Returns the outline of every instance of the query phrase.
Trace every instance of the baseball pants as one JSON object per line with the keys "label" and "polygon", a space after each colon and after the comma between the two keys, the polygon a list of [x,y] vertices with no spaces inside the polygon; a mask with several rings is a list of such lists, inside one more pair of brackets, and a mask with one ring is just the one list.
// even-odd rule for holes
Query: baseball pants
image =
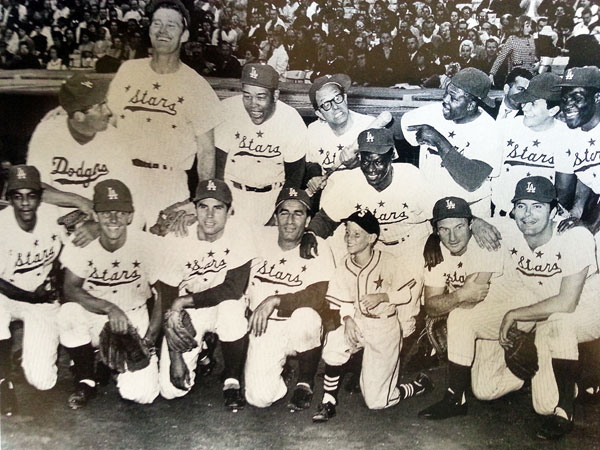
{"label": "baseball pants", "polygon": [[56,319],[59,308],[59,304],[34,304],[12,300],[0,294],[0,339],[5,340],[11,337],[9,326],[11,321],[18,320],[23,321],[23,339],[22,366],[26,379],[31,385],[40,390],[47,390],[53,388],[57,380],[57,366],[56,366],[59,335]]}
{"label": "baseball pants", "polygon": [[[96,314],[88,311],[78,303],[70,302],[61,306],[58,317],[61,344],[68,348],[78,347],[90,343],[96,348],[99,344],[99,336],[101,331],[108,319],[107,315]],[[128,371],[117,376],[117,387],[122,398],[146,405],[152,403],[159,393],[158,370],[158,358],[154,354],[148,367],[134,372]],[[124,311],[130,322],[137,330],[140,336],[144,337],[149,325],[148,311],[145,304],[137,308],[128,311]]]}
{"label": "baseball pants", "polygon": [[190,381],[188,390],[180,390],[171,383],[170,374],[170,357],[165,337],[163,338],[159,370],[160,393],[164,398],[169,399],[181,397],[187,394],[194,385],[198,360],[198,356],[202,348],[205,333],[210,332],[216,333],[221,341],[232,342],[239,340],[247,333],[248,322],[245,316],[246,304],[245,300],[227,300],[216,306],[208,308],[186,309],[189,314],[196,333],[197,347],[183,354],[183,358],[188,370]]}
{"label": "baseball pants", "polygon": [[359,317],[355,319],[364,339],[360,346],[352,348],[345,340],[343,325],[327,334],[324,345],[322,357],[326,364],[334,366],[340,366],[346,363],[352,354],[364,347],[364,352],[360,380],[361,389],[367,407],[371,409],[381,409],[393,406],[400,401],[400,392],[396,386],[398,379],[400,362],[399,357],[401,346],[402,335],[399,323],[396,316],[386,318],[373,318]]}
{"label": "baseball pants", "polygon": [[252,226],[257,226],[262,227],[270,220],[274,212],[276,200],[283,183],[275,183],[270,191],[266,192],[256,192],[243,190],[234,186],[230,179],[226,181],[232,193],[232,197],[233,213],[236,218],[240,218]]}
{"label": "baseball pants", "polygon": [[263,408],[269,406],[286,395],[287,387],[281,375],[287,357],[313,349],[320,346],[322,329],[320,316],[312,308],[298,308],[287,320],[278,320],[270,319],[265,333],[258,337],[251,335],[245,369],[245,393],[248,403],[254,406]]}

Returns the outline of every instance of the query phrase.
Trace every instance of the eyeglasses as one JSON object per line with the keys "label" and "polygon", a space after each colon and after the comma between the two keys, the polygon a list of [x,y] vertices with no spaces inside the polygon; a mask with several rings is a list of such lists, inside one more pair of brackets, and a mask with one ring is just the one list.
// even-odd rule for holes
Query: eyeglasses
{"label": "eyeglasses", "polygon": [[319,107],[325,111],[329,111],[332,107],[333,103],[337,104],[341,104],[344,100],[344,95],[342,94],[336,94],[333,99],[323,102]]}

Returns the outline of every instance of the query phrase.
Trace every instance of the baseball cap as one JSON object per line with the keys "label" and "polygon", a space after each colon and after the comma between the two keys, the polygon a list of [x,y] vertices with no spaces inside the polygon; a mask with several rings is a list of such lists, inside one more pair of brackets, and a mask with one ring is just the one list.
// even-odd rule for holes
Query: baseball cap
{"label": "baseball cap", "polygon": [[470,67],[461,70],[451,78],[451,83],[457,87],[474,96],[490,107],[494,107],[494,102],[488,96],[489,91],[491,86],[491,82],[488,76],[482,71],[478,69]]}
{"label": "baseball cap", "polygon": [[458,197],[450,196],[441,199],[436,202],[433,209],[432,224],[434,224],[441,220],[449,218],[464,218],[471,219],[473,216],[469,204],[463,199]]}
{"label": "baseball cap", "polygon": [[326,75],[318,78],[314,81],[309,90],[309,97],[314,109],[317,109],[319,105],[317,105],[316,100],[316,95],[319,90],[323,87],[328,84],[334,84],[340,87],[343,92],[347,92],[351,85],[351,79],[348,75],[344,74],[335,74],[333,75]]}
{"label": "baseball cap", "polygon": [[206,180],[199,181],[193,201],[195,202],[207,198],[212,198],[220,201],[228,205],[232,205],[232,194],[230,189],[224,181],[216,179],[210,179]]}
{"label": "baseball cap", "polygon": [[564,73],[561,82],[557,85],[560,87],[589,87],[600,88],[600,69],[594,66],[586,66],[584,67],[574,67],[569,69]]}
{"label": "baseball cap", "polygon": [[362,131],[358,137],[359,152],[366,152],[378,154],[386,154],[389,150],[394,148],[393,132],[386,128],[375,128]]}
{"label": "baseball cap", "polygon": [[360,210],[355,212],[348,217],[340,221],[344,223],[353,222],[360,226],[363,230],[370,234],[376,234],[379,238],[380,232],[380,226],[378,221],[376,217],[368,210]]}
{"label": "baseball cap", "polygon": [[535,101],[536,100],[541,99],[553,101],[560,101],[560,93],[556,88],[561,80],[560,76],[552,73],[543,73],[533,77],[530,81],[528,86],[525,90],[514,95],[513,99],[517,102],[522,104]]}
{"label": "baseball cap", "polygon": [[133,203],[130,190],[125,184],[118,180],[114,179],[107,179],[109,180],[104,180],[95,185],[93,200],[94,208],[95,212],[113,211],[133,212]]}
{"label": "baseball cap", "polygon": [[242,70],[241,83],[251,85],[262,87],[269,89],[277,89],[279,82],[279,75],[275,69],[268,65],[255,63],[245,64]]}
{"label": "baseball cap", "polygon": [[307,208],[309,213],[311,210],[311,205],[312,203],[310,198],[307,193],[303,190],[297,188],[291,187],[283,187],[278,196],[276,201],[275,208],[276,210],[284,201],[289,200],[295,200],[299,201],[304,204]]}
{"label": "baseball cap", "polygon": [[150,12],[149,16],[151,19],[153,15],[160,7],[164,7],[177,10],[182,14],[184,21],[184,26],[188,28],[191,22],[190,18],[190,14],[188,10],[183,3],[179,0],[154,0],[150,5]]}
{"label": "baseball cap", "polygon": [[549,203],[557,199],[557,196],[555,188],[552,182],[547,178],[539,176],[534,176],[521,179],[517,184],[512,202],[514,203],[520,200],[528,199],[529,200],[535,200],[542,203]]}
{"label": "baseball cap", "polygon": [[7,192],[22,189],[41,190],[42,188],[40,177],[40,174],[36,167],[25,165],[17,165],[10,167],[8,175],[7,186]]}
{"label": "baseball cap", "polygon": [[93,106],[105,102],[110,80],[105,78],[97,78],[91,79],[85,74],[81,73],[77,73],[67,80],[61,87],[59,93],[59,104],[70,114],[76,111],[81,111],[89,108]]}

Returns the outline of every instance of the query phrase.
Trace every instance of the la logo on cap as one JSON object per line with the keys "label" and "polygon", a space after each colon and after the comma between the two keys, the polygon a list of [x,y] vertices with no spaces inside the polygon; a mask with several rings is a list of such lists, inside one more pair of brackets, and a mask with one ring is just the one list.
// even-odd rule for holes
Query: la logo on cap
{"label": "la logo on cap", "polygon": [[570,80],[573,79],[574,75],[572,69],[569,69],[567,72],[567,73],[565,77],[566,80]]}
{"label": "la logo on cap", "polygon": [[527,186],[526,191],[530,193],[535,193],[536,191],[536,187],[534,186],[532,182],[527,182]]}
{"label": "la logo on cap", "polygon": [[289,193],[290,196],[293,197],[297,197],[298,193],[297,192],[294,188],[290,188]]}
{"label": "la logo on cap", "polygon": [[21,180],[28,178],[26,176],[26,175],[25,171],[21,168],[17,168],[17,178]]}
{"label": "la logo on cap", "polygon": [[456,206],[454,202],[449,199],[447,199],[446,202],[446,208],[450,210],[453,209],[451,210],[455,209]]}
{"label": "la logo on cap", "polygon": [[109,187],[108,188],[108,199],[111,200],[118,200],[119,198],[117,193],[113,188]]}
{"label": "la logo on cap", "polygon": [[209,180],[207,184],[207,190],[210,191],[216,191],[217,187],[216,186],[212,180]]}
{"label": "la logo on cap", "polygon": [[92,89],[94,86],[93,82],[89,81],[83,81],[82,80],[81,85],[90,89]]}
{"label": "la logo on cap", "polygon": [[249,75],[251,79],[257,79],[258,77],[258,73],[255,68],[256,67],[252,67],[252,68]]}
{"label": "la logo on cap", "polygon": [[369,132],[367,132],[367,136],[366,141],[369,142],[374,142],[374,136]]}

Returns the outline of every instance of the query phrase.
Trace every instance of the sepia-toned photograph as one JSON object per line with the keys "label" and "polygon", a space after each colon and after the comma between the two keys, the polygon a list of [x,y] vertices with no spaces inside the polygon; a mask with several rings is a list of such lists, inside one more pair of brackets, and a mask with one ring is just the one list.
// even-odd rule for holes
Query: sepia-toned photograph
{"label": "sepia-toned photograph", "polygon": [[600,443],[600,0],[10,0],[0,2],[0,450],[151,449],[396,449],[455,450],[548,448],[594,450]]}

